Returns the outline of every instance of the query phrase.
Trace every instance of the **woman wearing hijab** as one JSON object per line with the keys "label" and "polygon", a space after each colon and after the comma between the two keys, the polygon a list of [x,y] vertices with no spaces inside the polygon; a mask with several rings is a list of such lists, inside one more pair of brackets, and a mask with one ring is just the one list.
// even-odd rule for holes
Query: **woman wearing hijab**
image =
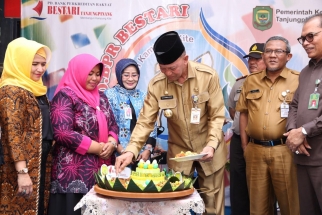
{"label": "woman wearing hijab", "polygon": [[[137,63],[132,59],[126,58],[122,59],[116,64],[115,71],[118,84],[111,88],[106,90],[105,93],[110,103],[119,128],[119,145],[117,149],[117,153],[121,155],[129,142],[131,134],[136,124],[136,122],[143,104],[146,93],[145,93],[139,89],[136,89],[139,79],[140,75],[140,71]],[[137,160],[143,159],[145,161],[151,156],[152,150],[156,144],[156,126],[147,141],[145,146],[142,151]]]}
{"label": "woman wearing hijab", "polygon": [[0,116],[1,136],[4,159],[4,163],[1,167],[0,175],[1,191],[0,195],[1,197],[0,214],[26,214],[39,215],[46,214],[48,202],[50,179],[50,169],[51,163],[49,158],[47,158],[52,145],[53,135],[49,111],[49,104],[46,96],[47,88],[43,84],[42,79],[51,57],[51,52],[49,48],[39,43],[23,38],[18,38],[9,43],[5,54],[4,65],[0,86]]}
{"label": "woman wearing hijab", "polygon": [[94,175],[103,163],[109,165],[114,164],[115,160],[114,152],[117,146],[118,136],[118,128],[108,101],[104,93],[100,92],[97,86],[102,79],[103,64],[93,56],[88,54],[80,54],[71,59],[66,72],[56,90],[51,106],[51,114],[53,126],[55,143],[53,151],[53,161],[51,189],[49,208],[49,215],[72,215],[81,214],[81,210],[74,211],[74,207],[80,200],[93,186],[95,182]]}

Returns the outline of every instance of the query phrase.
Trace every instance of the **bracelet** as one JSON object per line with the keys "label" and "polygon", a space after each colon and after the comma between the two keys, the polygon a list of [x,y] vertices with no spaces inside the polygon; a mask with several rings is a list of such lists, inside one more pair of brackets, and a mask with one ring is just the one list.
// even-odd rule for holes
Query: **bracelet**
{"label": "bracelet", "polygon": [[116,148],[117,148],[117,146],[116,142],[112,141],[107,141],[113,144],[112,145]]}
{"label": "bracelet", "polygon": [[121,154],[123,154],[125,151],[125,149],[122,149],[120,153]]}
{"label": "bracelet", "polygon": [[100,151],[98,155],[100,155],[102,153],[104,145],[103,147],[103,143],[99,143],[100,149]]}
{"label": "bracelet", "polygon": [[144,150],[149,150],[152,155],[153,150],[154,149],[150,146],[146,146],[145,145]]}

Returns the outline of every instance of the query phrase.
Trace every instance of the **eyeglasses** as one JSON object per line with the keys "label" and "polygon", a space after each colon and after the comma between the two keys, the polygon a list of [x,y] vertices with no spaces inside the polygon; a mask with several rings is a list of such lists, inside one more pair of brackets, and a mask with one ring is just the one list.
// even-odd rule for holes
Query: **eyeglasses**
{"label": "eyeglasses", "polygon": [[272,55],[270,54],[274,53],[278,56],[280,56],[285,53],[290,53],[288,51],[279,49],[275,50],[267,49],[264,51],[264,54],[268,55]]}
{"label": "eyeglasses", "polygon": [[129,74],[125,73],[121,75],[123,76],[122,77],[126,79],[129,79],[131,77],[134,79],[138,79],[139,75],[140,74]]}
{"label": "eyeglasses", "polygon": [[318,31],[320,32],[312,33],[308,33],[307,35],[303,36],[302,36],[297,39],[300,44],[302,44],[306,41],[305,40],[309,42],[312,42],[314,38],[314,36],[315,36],[322,31]]}

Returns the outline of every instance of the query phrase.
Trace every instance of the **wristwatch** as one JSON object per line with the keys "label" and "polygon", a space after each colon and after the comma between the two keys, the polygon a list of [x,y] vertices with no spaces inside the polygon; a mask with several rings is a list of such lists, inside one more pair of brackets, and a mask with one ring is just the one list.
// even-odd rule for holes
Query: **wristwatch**
{"label": "wristwatch", "polygon": [[145,145],[144,150],[149,150],[152,155],[153,148],[150,146],[146,146]]}
{"label": "wristwatch", "polygon": [[16,172],[19,174],[27,174],[28,172],[28,168],[23,168],[20,170]]}

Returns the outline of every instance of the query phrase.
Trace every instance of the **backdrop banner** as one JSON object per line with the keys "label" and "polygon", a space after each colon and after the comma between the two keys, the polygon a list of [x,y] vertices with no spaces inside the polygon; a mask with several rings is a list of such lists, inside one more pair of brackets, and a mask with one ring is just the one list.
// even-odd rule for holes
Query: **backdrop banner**
{"label": "backdrop banner", "polygon": [[[95,56],[104,63],[103,79],[99,86],[102,90],[113,86],[117,83],[114,70],[117,62],[122,58],[133,58],[139,64],[141,75],[138,87],[142,90],[146,90],[148,82],[159,70],[152,48],[155,41],[164,32],[173,30],[178,32],[186,48],[189,59],[206,64],[215,69],[219,74],[222,91],[227,105],[228,96],[236,78],[248,74],[247,59],[242,58],[248,51],[250,46],[256,42],[264,42],[271,36],[279,35],[288,39],[291,45],[293,57],[286,66],[299,71],[309,62],[307,55],[296,39],[300,36],[303,23],[308,16],[322,12],[321,0],[285,0],[281,1],[269,0],[212,1],[204,0],[137,0],[133,1],[121,0],[22,0],[21,32],[23,37],[34,40],[47,45],[52,49],[53,55],[51,63],[45,76],[45,82],[49,88],[48,95],[51,99],[58,83],[65,71],[69,60],[74,56],[81,53],[89,53]],[[231,135],[229,122],[223,129],[226,135],[225,140],[229,143]],[[226,105],[226,117],[229,118],[228,109]],[[166,139],[167,131],[165,126],[164,136]],[[162,119],[164,126],[166,121]]]}

